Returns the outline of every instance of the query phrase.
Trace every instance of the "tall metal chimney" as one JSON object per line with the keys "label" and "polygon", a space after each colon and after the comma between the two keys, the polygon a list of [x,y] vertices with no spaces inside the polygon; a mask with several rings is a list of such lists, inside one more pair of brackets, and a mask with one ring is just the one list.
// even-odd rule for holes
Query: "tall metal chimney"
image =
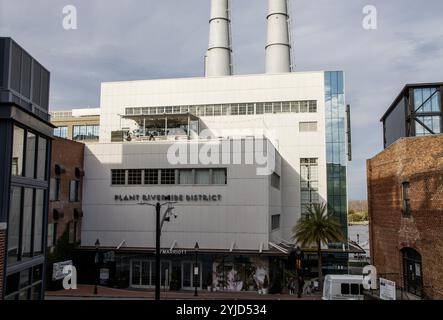
{"label": "tall metal chimney", "polygon": [[289,26],[288,4],[288,0],[268,0],[268,14],[267,18],[268,24],[268,39],[266,49],[266,73],[286,73],[291,72],[291,48]]}
{"label": "tall metal chimney", "polygon": [[211,11],[209,41],[209,46],[205,58],[205,74],[207,77],[218,76],[227,76],[232,75],[232,54],[231,41],[230,18],[230,0],[211,0]]}

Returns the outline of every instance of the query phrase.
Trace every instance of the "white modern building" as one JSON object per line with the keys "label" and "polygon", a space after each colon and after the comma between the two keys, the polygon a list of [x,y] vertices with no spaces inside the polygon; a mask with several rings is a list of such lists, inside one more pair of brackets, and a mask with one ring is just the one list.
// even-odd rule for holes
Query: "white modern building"
{"label": "white modern building", "polygon": [[[277,267],[282,265],[293,247],[291,230],[306,211],[306,207],[314,203],[327,202],[341,220],[345,231],[347,226],[346,166],[347,160],[344,76],[342,71],[292,72],[286,0],[270,0],[266,74],[252,75],[232,75],[228,0],[212,0],[210,44],[206,57],[206,77],[192,78],[102,83],[101,94],[99,143],[86,143],[83,203],[82,249],[91,250],[98,238],[102,249],[113,252],[113,258],[108,263],[113,280],[124,286],[149,287],[154,285],[155,207],[141,204],[174,201],[170,222],[164,224],[161,236],[162,258],[160,278],[164,286],[187,288],[212,286],[230,290],[251,290],[273,280]],[[192,276],[196,243],[198,247],[199,276]]]}

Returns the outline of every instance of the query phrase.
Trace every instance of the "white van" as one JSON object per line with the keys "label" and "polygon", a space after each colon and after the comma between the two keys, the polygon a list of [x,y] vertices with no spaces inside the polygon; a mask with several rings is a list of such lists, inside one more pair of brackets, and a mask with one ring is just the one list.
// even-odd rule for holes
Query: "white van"
{"label": "white van", "polygon": [[323,293],[322,300],[364,300],[363,291],[364,289],[362,284],[363,282],[363,275],[326,275],[324,282]]}

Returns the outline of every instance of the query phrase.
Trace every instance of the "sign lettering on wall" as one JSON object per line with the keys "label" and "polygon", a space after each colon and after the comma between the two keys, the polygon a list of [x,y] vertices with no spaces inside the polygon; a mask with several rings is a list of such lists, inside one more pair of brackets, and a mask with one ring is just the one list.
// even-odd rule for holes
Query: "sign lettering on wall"
{"label": "sign lettering on wall", "polygon": [[221,201],[222,197],[220,194],[197,194],[185,195],[181,194],[165,195],[147,195],[145,194],[141,195],[137,194],[133,195],[123,195],[115,195],[114,198],[115,201],[124,202],[128,202],[132,201],[136,202],[143,201],[149,202],[150,201],[165,201],[188,202],[212,202]]}

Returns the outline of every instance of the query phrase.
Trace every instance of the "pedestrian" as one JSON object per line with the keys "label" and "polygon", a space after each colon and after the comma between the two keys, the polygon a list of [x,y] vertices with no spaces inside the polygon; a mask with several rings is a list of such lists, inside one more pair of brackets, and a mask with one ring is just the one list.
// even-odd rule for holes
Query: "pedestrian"
{"label": "pedestrian", "polygon": [[303,278],[304,277],[300,276],[298,278],[298,298],[301,298],[302,296],[303,289],[304,287],[304,283],[305,283]]}
{"label": "pedestrian", "polygon": [[289,278],[288,281],[287,285],[288,289],[289,295],[292,295],[292,278]]}

